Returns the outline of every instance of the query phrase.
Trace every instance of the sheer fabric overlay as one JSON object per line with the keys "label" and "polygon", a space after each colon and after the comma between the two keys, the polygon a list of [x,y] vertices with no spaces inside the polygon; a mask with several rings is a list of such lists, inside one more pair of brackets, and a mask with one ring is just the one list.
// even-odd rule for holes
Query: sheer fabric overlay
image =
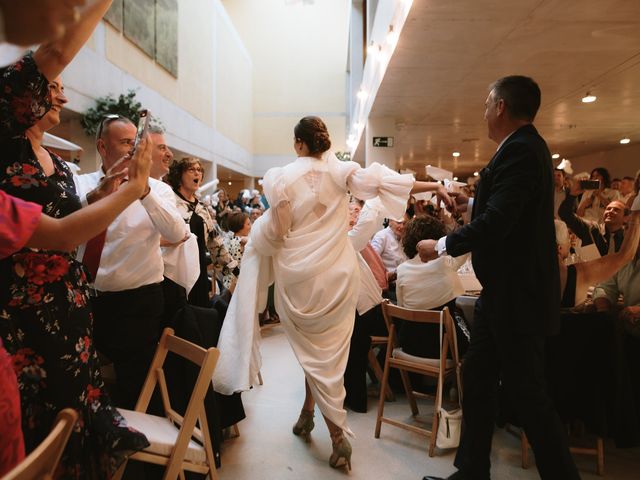
{"label": "sheer fabric overlay", "polygon": [[226,394],[249,389],[260,369],[258,314],[266,305],[268,285],[275,280],[275,305],[293,350],[302,367],[318,406],[323,414],[347,433],[353,435],[346,423],[346,412],[342,406],[345,394],[343,380],[360,286],[360,271],[355,251],[347,235],[348,213],[348,191],[358,198],[367,200],[378,197],[392,219],[402,216],[414,179],[409,175],[400,175],[379,164],[363,169],[354,162],[341,162],[330,152],[321,159],[301,157],[285,167],[272,169],[265,175],[263,185],[268,202],[272,207],[254,223],[243,259],[243,268],[222,329],[219,344],[221,355],[214,377],[214,388]]}

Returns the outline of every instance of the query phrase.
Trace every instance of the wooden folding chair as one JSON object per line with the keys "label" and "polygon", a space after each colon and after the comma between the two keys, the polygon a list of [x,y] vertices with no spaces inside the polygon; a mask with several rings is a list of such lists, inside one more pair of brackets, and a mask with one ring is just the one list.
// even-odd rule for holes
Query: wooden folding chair
{"label": "wooden folding chair", "polygon": [[51,480],[57,467],[69,437],[77,420],[78,416],[77,412],[73,409],[67,408],[58,413],[53,429],[39,446],[32,452],[18,465],[11,471],[4,476],[1,480],[30,480],[34,479]]}
{"label": "wooden folding chair", "polygon": [[[204,405],[204,399],[212,377],[220,352],[215,348],[205,349],[185,340],[175,336],[173,329],[165,328],[157,348],[149,371],[134,411],[118,409],[130,426],[146,435],[151,445],[142,451],[133,454],[129,459],[166,466],[163,479],[184,479],[184,470],[210,475],[211,480],[217,479],[217,474]],[[171,408],[167,386],[163,369],[163,365],[169,351],[199,366],[200,371],[186,410],[183,417]],[[155,416],[146,413],[152,395],[157,384],[159,388],[166,417]],[[120,479],[126,467],[126,462],[114,476],[115,480]]]}
{"label": "wooden folding chair", "polygon": [[[459,395],[461,395],[461,385],[459,371],[459,360],[454,325],[448,308],[438,311],[409,310],[387,303],[382,305],[383,315],[389,331],[389,335],[379,402],[375,433],[375,438],[379,438],[382,422],[407,430],[424,435],[430,436],[428,454],[433,457],[438,425],[438,412],[434,405],[431,429],[422,428],[415,425],[401,422],[384,416],[384,408],[385,392],[389,387],[388,383],[390,368],[395,368],[399,370],[405,391],[414,417],[419,414],[416,398],[434,398],[429,395],[414,391],[407,372],[411,372],[438,379],[438,387],[436,393],[436,400],[442,396],[441,386],[446,378],[455,376]],[[403,321],[438,325],[442,322],[443,330],[440,357],[435,359],[418,357],[404,353],[397,343],[397,334],[393,319]],[[446,359],[451,350],[452,359]]]}
{"label": "wooden folding chair", "polygon": [[[573,454],[591,455],[596,457],[596,473],[600,476],[604,476],[604,449],[603,438],[598,436],[596,439],[596,444],[592,447],[582,447],[570,446],[569,450]],[[530,465],[529,454],[529,447],[530,445],[523,429],[519,429],[519,433],[511,429],[511,425],[508,425],[506,430],[515,435],[519,436],[521,445],[521,464],[523,469],[527,469]]]}
{"label": "wooden folding chair", "polygon": [[[368,354],[368,363],[380,385],[382,385],[383,375],[383,370],[380,366],[374,350],[377,347],[386,346],[388,342],[388,336],[371,336],[371,342]],[[395,401],[395,395],[391,389],[387,389],[385,396],[387,401]],[[385,300],[385,304],[390,301]]]}

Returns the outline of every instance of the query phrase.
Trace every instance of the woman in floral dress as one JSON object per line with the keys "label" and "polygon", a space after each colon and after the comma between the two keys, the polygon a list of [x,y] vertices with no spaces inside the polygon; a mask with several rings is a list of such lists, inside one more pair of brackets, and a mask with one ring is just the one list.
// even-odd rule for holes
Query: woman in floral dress
{"label": "woman in floral dress", "polygon": [[[128,454],[148,446],[145,436],[129,428],[106,396],[92,339],[92,316],[88,298],[87,277],[84,266],[69,253],[25,248],[0,262],[0,336],[12,358],[20,390],[26,452],[33,450],[49,433],[56,415],[62,408],[73,407],[79,412],[79,418],[62,458],[58,474],[59,478],[109,478]],[[59,157],[43,148],[40,143],[44,131],[59,122],[59,113],[66,100],[59,80],[49,81],[41,71],[37,52],[0,71],[0,189],[12,195],[41,205],[45,214],[57,218],[63,217],[81,208],[70,170]],[[111,2],[100,1],[93,5],[107,6]]]}

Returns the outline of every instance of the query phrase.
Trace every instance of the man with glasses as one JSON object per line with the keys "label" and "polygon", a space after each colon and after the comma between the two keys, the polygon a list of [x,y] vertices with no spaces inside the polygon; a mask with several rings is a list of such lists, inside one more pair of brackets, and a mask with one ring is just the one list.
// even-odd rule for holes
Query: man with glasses
{"label": "man with glasses", "polygon": [[[104,233],[94,238],[81,248],[79,254],[91,274],[94,288],[92,302],[95,326],[95,340],[97,349],[113,361],[117,378],[117,403],[124,408],[133,409],[144,381],[159,337],[164,307],[164,299],[161,285],[164,268],[160,247],[161,238],[170,243],[181,242],[188,234],[186,226],[176,208],[173,193],[157,180],[150,178],[146,194],[120,214]],[[97,133],[96,146],[103,163],[96,172],[76,177],[76,186],[83,202],[92,203],[116,190],[125,179],[126,169],[135,140],[136,126],[127,118],[110,114],[101,123]]]}

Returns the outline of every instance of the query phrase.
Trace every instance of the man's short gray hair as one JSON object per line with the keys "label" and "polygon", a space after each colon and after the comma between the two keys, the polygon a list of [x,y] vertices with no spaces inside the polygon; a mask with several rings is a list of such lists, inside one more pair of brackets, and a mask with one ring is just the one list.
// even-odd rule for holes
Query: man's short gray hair
{"label": "man's short gray hair", "polygon": [[150,124],[148,128],[148,133],[151,134],[159,134],[163,135],[165,133],[165,129],[162,127],[156,124]]}

